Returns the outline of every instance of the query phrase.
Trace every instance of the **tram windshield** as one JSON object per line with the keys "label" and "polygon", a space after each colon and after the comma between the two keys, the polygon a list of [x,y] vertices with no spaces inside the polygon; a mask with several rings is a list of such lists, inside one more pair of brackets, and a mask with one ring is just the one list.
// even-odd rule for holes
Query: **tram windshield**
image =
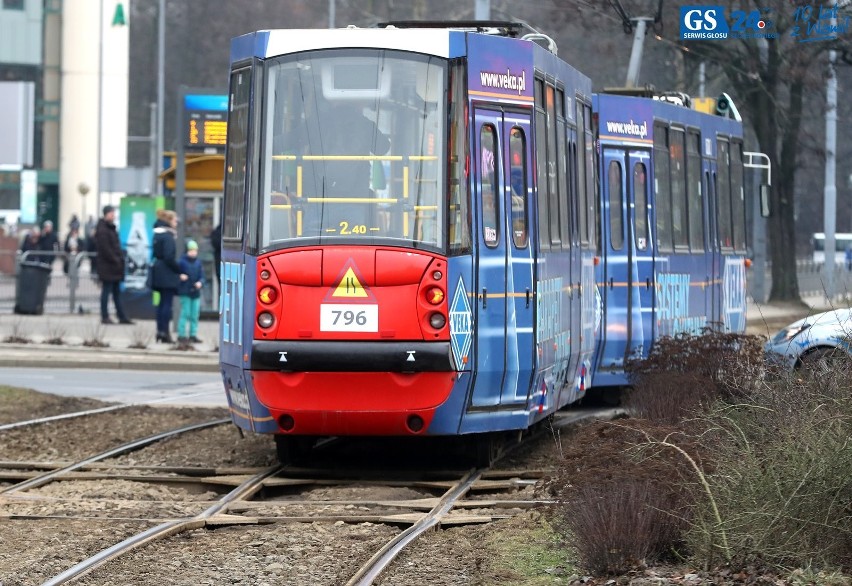
{"label": "tram windshield", "polygon": [[261,144],[260,184],[261,247],[341,243],[381,243],[408,247],[440,249],[444,246],[445,141],[447,62],[440,58],[398,51],[338,49],[309,52],[286,56],[267,64]]}

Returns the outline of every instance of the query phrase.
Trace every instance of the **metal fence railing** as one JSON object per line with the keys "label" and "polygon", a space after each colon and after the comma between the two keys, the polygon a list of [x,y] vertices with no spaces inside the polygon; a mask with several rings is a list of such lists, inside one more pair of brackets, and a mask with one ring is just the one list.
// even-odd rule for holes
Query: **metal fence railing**
{"label": "metal fence railing", "polygon": [[[807,297],[824,296],[827,288],[825,281],[824,264],[816,263],[810,259],[798,259],[796,263],[797,279],[800,296]],[[852,299],[852,272],[843,264],[837,264],[832,274],[832,284],[834,293],[832,301],[843,304]],[[767,262],[763,285],[764,297],[768,295],[772,285],[771,270],[771,264]],[[746,276],[751,295],[756,298],[755,290],[757,283],[757,276],[751,268]]]}
{"label": "metal fence railing", "polygon": [[[45,260],[51,271],[44,304],[44,313],[99,313],[100,283],[92,268],[91,258],[96,254],[84,252],[71,255],[58,252],[0,250],[0,313],[13,313],[15,304],[21,263]],[[797,261],[797,274],[800,293],[803,297],[823,294],[825,289],[823,281],[822,265],[818,265],[809,260]],[[852,272],[838,264],[833,276],[834,281],[835,301],[842,302],[852,300]],[[765,292],[769,292],[771,285],[771,271],[767,270],[765,277]],[[750,289],[754,286],[756,276],[749,269],[748,280]]]}
{"label": "metal fence railing", "polygon": [[14,273],[0,272],[0,313],[9,313],[13,312],[18,292],[18,281],[21,271],[21,263],[40,262],[51,269],[44,302],[44,313],[99,313],[100,284],[96,274],[91,271],[91,259],[95,254],[85,252],[69,255],[63,252],[43,251],[0,251],[0,255],[14,255]]}

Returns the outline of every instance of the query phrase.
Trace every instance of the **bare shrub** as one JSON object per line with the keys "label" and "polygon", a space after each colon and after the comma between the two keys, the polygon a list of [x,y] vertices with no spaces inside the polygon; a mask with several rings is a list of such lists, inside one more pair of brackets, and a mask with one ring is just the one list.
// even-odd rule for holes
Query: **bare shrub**
{"label": "bare shrub", "polygon": [[171,347],[171,350],[188,352],[189,351],[195,351],[196,349],[190,341],[182,339],[178,339]]}
{"label": "bare shrub", "polygon": [[67,328],[60,323],[48,322],[47,329],[47,336],[45,340],[45,343],[53,345],[65,345],[65,337],[67,334]]}
{"label": "bare shrub", "polygon": [[708,405],[718,398],[736,397],[758,385],[763,376],[763,339],[759,337],[706,330],[701,336],[682,334],[672,337],[663,337],[654,344],[647,357],[628,361],[626,368],[632,387],[625,397],[625,406],[638,416],[671,423],[677,422],[700,410],[702,405]]}
{"label": "bare shrub", "polygon": [[10,335],[5,338],[3,342],[17,344],[27,344],[32,342],[24,322],[21,318],[19,318],[12,322]]}
{"label": "bare shrub", "polygon": [[88,327],[83,337],[82,345],[87,347],[100,348],[104,348],[109,347],[109,343],[105,341],[105,330],[103,325],[99,324],[95,324]]}
{"label": "bare shrub", "polygon": [[565,525],[570,531],[570,543],[576,549],[585,568],[600,575],[621,573],[629,569],[663,557],[680,537],[682,522],[670,513],[666,496],[653,482],[628,480],[624,483],[599,486],[584,486],[577,490],[576,498],[563,504],[561,513]]}
{"label": "bare shrub", "polygon": [[697,559],[708,565],[718,562],[720,537],[723,533],[730,548],[730,557],[737,563],[763,562],[780,567],[852,567],[852,394],[852,380],[848,372],[804,373],[773,379],[735,404],[719,404],[701,419],[705,430],[701,447],[715,462],[717,470],[707,478],[722,521],[710,513],[708,501],[697,500],[687,542]]}
{"label": "bare shrub", "polygon": [[140,326],[132,328],[131,335],[131,343],[129,348],[136,349],[147,349],[151,342],[152,336],[148,328]]}
{"label": "bare shrub", "polygon": [[[549,509],[552,524],[579,553],[585,569],[597,573],[615,573],[629,567],[670,557],[674,551],[682,549],[683,536],[688,527],[685,516],[692,498],[689,493],[693,487],[686,477],[693,477],[688,460],[674,450],[651,448],[650,440],[676,437],[692,453],[694,442],[675,428],[646,420],[628,419],[618,423],[595,422],[573,431],[561,442],[564,452],[563,464],[543,488],[558,503]],[[700,461],[695,453],[691,458]]]}

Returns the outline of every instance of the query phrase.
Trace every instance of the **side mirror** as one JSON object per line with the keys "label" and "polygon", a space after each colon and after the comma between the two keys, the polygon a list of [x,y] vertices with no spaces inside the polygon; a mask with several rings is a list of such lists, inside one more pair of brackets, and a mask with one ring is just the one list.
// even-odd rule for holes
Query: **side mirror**
{"label": "side mirror", "polygon": [[771,216],[770,199],[770,185],[766,184],[761,184],[759,189],[759,193],[760,213],[761,217],[767,218]]}

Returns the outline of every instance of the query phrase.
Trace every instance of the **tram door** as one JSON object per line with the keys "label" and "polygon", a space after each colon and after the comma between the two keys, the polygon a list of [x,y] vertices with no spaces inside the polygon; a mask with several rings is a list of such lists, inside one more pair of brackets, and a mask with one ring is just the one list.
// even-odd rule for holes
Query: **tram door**
{"label": "tram door", "polygon": [[637,335],[634,328],[633,347],[642,346],[646,353],[655,335],[656,280],[655,275],[655,242],[651,236],[649,207],[650,193],[650,151],[630,151],[628,155],[629,181],[628,195],[630,220],[628,224],[632,234],[633,260],[635,275],[631,280],[634,287],[634,296],[639,302],[638,308],[634,306],[634,314],[641,322],[641,334]]}
{"label": "tram door", "polygon": [[720,245],[718,227],[718,203],[716,191],[716,167],[710,159],[704,159],[703,169],[704,167],[703,187],[706,194],[707,208],[707,223],[706,227],[707,239],[707,253],[710,257],[710,263],[712,267],[710,293],[711,298],[708,305],[707,322],[712,323],[719,323],[722,319],[721,278],[723,267],[723,259]]}
{"label": "tram door", "polygon": [[[531,117],[529,113],[476,108],[475,115],[473,170],[476,237],[475,344],[476,376],[472,398],[472,408],[525,403],[531,380],[534,354],[533,325],[533,272],[529,228],[529,192],[531,187],[530,134]],[[515,189],[522,193],[513,193],[513,171],[515,175]]]}
{"label": "tram door", "polygon": [[601,291],[605,308],[605,342],[599,362],[602,368],[612,367],[620,368],[625,360],[643,349],[651,339],[655,326],[653,318],[656,286],[654,274],[654,245],[650,237],[648,209],[649,185],[648,179],[650,154],[646,151],[605,148],[603,153],[604,169],[604,229],[602,247],[605,260],[604,282]]}

